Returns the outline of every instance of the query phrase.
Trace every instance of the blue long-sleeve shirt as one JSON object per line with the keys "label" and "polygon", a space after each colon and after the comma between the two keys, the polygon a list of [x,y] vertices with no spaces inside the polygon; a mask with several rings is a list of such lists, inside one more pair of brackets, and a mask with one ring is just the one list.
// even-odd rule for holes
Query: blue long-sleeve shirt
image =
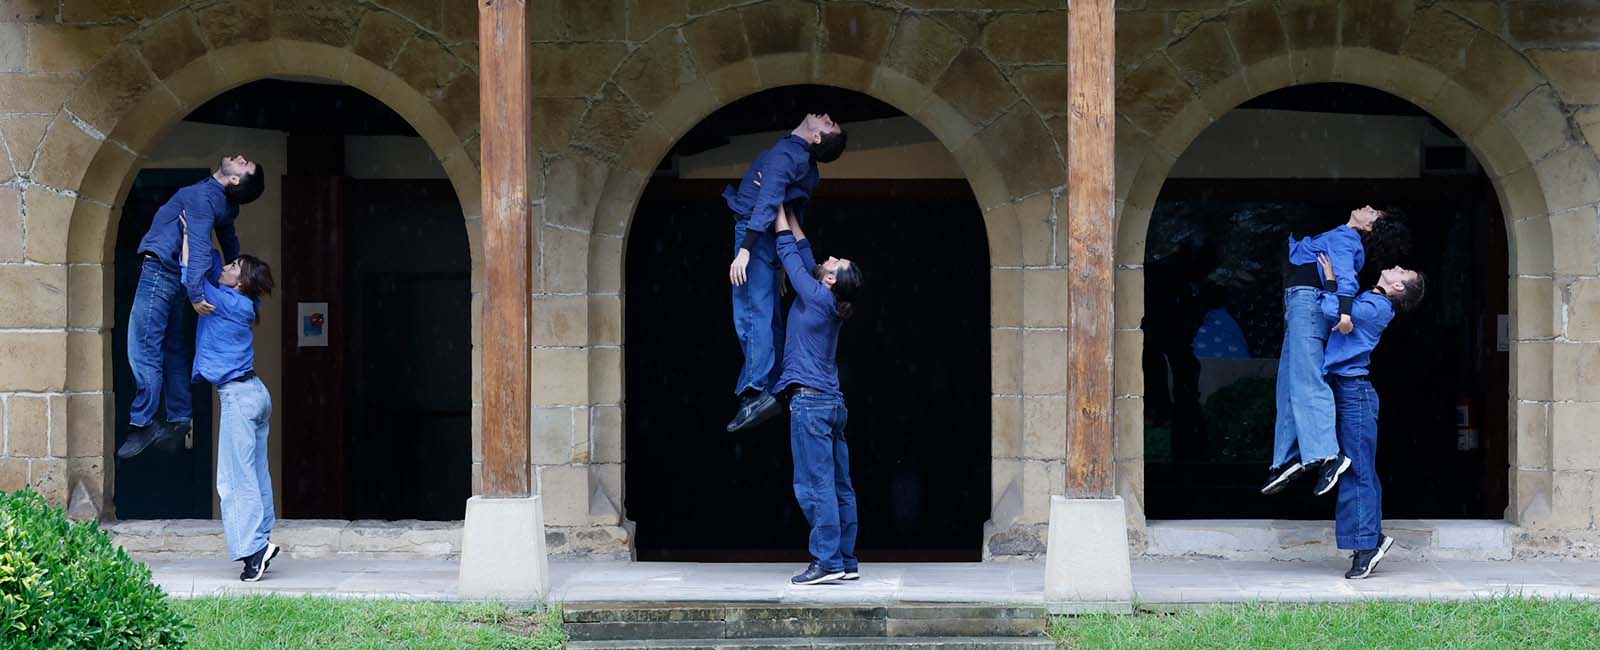
{"label": "blue long-sleeve shirt", "polygon": [[[1353,299],[1353,331],[1348,335],[1337,332],[1330,332],[1324,356],[1324,374],[1351,377],[1365,376],[1369,374],[1370,354],[1378,344],[1383,331],[1395,315],[1395,308],[1388,297],[1375,291],[1366,291]],[[1340,312],[1340,295],[1324,291],[1319,294],[1319,307],[1327,317],[1336,319]]]}
{"label": "blue long-sleeve shirt", "polygon": [[223,267],[221,253],[212,249],[197,249],[210,251],[209,266],[199,260],[191,260],[191,264],[182,268],[182,276],[186,281],[192,278],[200,280],[203,287],[203,297],[216,308],[213,313],[198,319],[193,365],[192,382],[204,380],[218,386],[253,371],[253,327],[257,316],[258,302],[230,287],[220,286],[219,280]]}
{"label": "blue long-sleeve shirt", "polygon": [[842,321],[836,311],[836,300],[832,291],[812,274],[816,264],[808,240],[796,240],[791,231],[778,232],[776,245],[779,257],[795,291],[795,298],[788,315],[783,360],[783,370],[776,385],[781,389],[797,384],[835,394],[841,394],[836,363],[836,351]]}
{"label": "blue long-sleeve shirt", "polygon": [[[149,229],[140,243],[138,251],[154,255],[171,270],[179,271],[181,264],[179,258],[183,234],[179,216],[183,214],[187,221],[190,251],[211,251],[211,233],[215,232],[225,258],[229,260],[237,258],[240,248],[235,228],[235,221],[239,212],[239,206],[228,201],[222,183],[209,176],[195,184],[182,188],[157,212]],[[192,304],[204,298],[203,279],[196,275],[184,281],[185,290]]]}
{"label": "blue long-sleeve shirt", "polygon": [[1340,308],[1334,317],[1344,314],[1351,314],[1352,301],[1358,292],[1357,275],[1364,264],[1364,247],[1359,233],[1346,224],[1312,237],[1297,239],[1290,235],[1288,245],[1288,260],[1291,265],[1298,266],[1310,265],[1309,270],[1318,280],[1323,276],[1317,266],[1319,253],[1328,255],[1333,266],[1337,285],[1336,293],[1344,298],[1340,303]]}
{"label": "blue long-sleeve shirt", "polygon": [[790,217],[802,223],[810,199],[820,177],[817,165],[811,158],[809,143],[790,133],[756,157],[737,187],[729,185],[722,195],[731,211],[745,218],[746,230],[742,246],[748,250],[756,239],[773,227],[779,204],[788,206]]}

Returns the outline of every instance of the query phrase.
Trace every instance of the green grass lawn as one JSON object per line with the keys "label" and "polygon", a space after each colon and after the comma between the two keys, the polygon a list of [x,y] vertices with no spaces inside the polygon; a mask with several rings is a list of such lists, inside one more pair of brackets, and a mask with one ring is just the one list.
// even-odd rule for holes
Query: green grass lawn
{"label": "green grass lawn", "polygon": [[1532,649],[1600,649],[1600,604],[1589,602],[1498,598],[1463,602],[1367,602],[1345,605],[1283,605],[1261,604],[1222,607],[1171,614],[1143,614],[1128,616],[1059,617],[1052,622],[1051,635],[1063,648],[1107,650],[1148,649],[1273,649],[1306,648],[1354,650],[1423,648],[1515,650]]}
{"label": "green grass lawn", "polygon": [[172,601],[176,609],[195,629],[189,634],[191,650],[322,649],[435,649],[484,648],[496,650],[546,650],[564,647],[565,635],[561,628],[559,609],[524,611],[498,605],[382,600],[345,600],[315,597],[251,596],[247,597],[219,597]]}

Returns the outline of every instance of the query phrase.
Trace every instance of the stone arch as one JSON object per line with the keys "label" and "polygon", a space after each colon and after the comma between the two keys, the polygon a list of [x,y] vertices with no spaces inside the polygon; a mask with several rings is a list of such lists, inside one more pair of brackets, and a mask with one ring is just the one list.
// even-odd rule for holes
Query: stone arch
{"label": "stone arch", "polygon": [[[322,43],[275,38],[203,51],[147,85],[143,93],[119,111],[105,113],[99,125],[73,112],[74,99],[116,92],[116,81],[96,72],[111,64],[107,59],[97,63],[52,122],[40,147],[40,160],[59,160],[45,168],[59,170],[56,177],[38,179],[52,186],[73,191],[63,257],[74,269],[67,297],[69,317],[67,386],[70,391],[101,394],[109,414],[111,379],[111,261],[121,206],[139,169],[142,152],[155,145],[195,107],[235,87],[270,76],[297,76],[340,82],[356,88],[387,104],[410,123],[439,159],[460,201],[467,231],[475,306],[482,286],[480,181],[476,158],[477,75],[464,72],[432,99],[394,72],[354,51]],[[100,468],[74,466],[72,482],[84,481],[102,508],[108,507],[114,481],[109,460]],[[103,439],[93,455],[96,464],[113,449],[115,422],[102,418]],[[472,428],[475,458],[480,422],[475,409]],[[472,309],[473,333],[479,332],[479,309]],[[443,98],[470,90],[470,101]],[[469,109],[448,110],[452,103],[465,103]],[[473,346],[474,368],[479,350]]]}
{"label": "stone arch", "polygon": [[[997,531],[1019,524],[1035,527],[1029,534],[1042,541],[1050,493],[1064,483],[1065,417],[1024,434],[1024,401],[1041,424],[1064,405],[1065,375],[1024,361],[1065,355],[1066,291],[1063,250],[1056,252],[1056,198],[1067,180],[1060,152],[1061,136],[976,44],[952,35],[958,47],[916,49],[919,61],[890,61],[887,35],[875,44],[830,40],[824,33],[843,23],[827,17],[830,12],[850,12],[859,34],[894,28],[950,31],[929,18],[871,7],[772,1],[695,17],[676,29],[662,29],[620,60],[614,71],[599,83],[585,114],[573,120],[586,141],[567,146],[546,162],[540,252],[543,282],[536,291],[556,295],[584,289],[589,293],[589,351],[581,366],[589,378],[587,403],[602,413],[623,405],[621,315],[623,269],[629,225],[650,174],[677,139],[719,107],[762,90],[796,84],[830,85],[869,95],[898,108],[928,128],[955,157],[983,211],[990,252],[992,293],[991,322],[994,465],[992,495]],[[980,119],[955,96],[970,92],[945,77],[968,74],[978,68],[1005,86],[1003,105],[982,107]],[[802,37],[777,45],[763,41],[779,29],[718,44],[711,35],[745,37],[747,25],[791,24]],[[568,265],[584,272],[585,284],[572,287],[551,276],[570,276]],[[616,503],[621,504],[619,477],[598,479]],[[558,341],[548,343],[547,360],[568,368]],[[604,463],[625,462],[617,443],[608,443]],[[741,12],[762,12],[759,20],[741,19]],[[535,365],[541,363],[541,341],[535,338]],[[603,445],[595,415],[596,446]]]}
{"label": "stone arch", "polygon": [[[1465,77],[1462,65],[1428,53],[1442,44],[1404,42],[1404,38],[1426,38],[1413,27],[1410,35],[1382,33],[1393,26],[1346,24],[1345,43],[1294,49],[1295,33],[1264,44],[1232,43],[1236,56],[1218,64],[1203,57],[1206,46],[1187,39],[1228,41],[1227,32],[1198,30],[1164,49],[1167,55],[1144,62],[1155,70],[1126,74],[1140,88],[1123,88],[1129,98],[1158,106],[1159,115],[1139,114],[1140,107],[1119,107],[1117,272],[1116,285],[1118,456],[1143,460],[1142,370],[1139,366],[1145,238],[1156,198],[1178,156],[1216,119],[1247,99],[1293,85],[1334,81],[1367,86],[1399,96],[1431,113],[1459,135],[1487,170],[1507,220],[1511,281],[1512,329],[1511,398],[1515,403],[1549,403],[1553,371],[1550,341],[1562,335],[1550,312],[1563,303],[1556,276],[1594,268],[1596,252],[1586,239],[1582,245],[1558,246],[1562,219],[1574,218],[1587,201],[1564,183],[1587,187],[1600,181],[1600,166],[1581,136],[1569,132],[1563,103],[1548,80],[1500,37],[1441,11],[1429,10],[1414,19],[1432,21],[1431,30],[1447,23],[1470,33],[1448,47],[1464,49],[1482,77]],[[1552,490],[1550,470],[1551,426],[1541,407],[1535,417],[1513,407],[1510,420],[1512,477],[1506,519],[1524,526],[1538,526],[1550,519]],[[1230,21],[1272,9],[1261,5],[1240,9]],[[1142,510],[1143,485],[1128,488],[1140,496]]]}

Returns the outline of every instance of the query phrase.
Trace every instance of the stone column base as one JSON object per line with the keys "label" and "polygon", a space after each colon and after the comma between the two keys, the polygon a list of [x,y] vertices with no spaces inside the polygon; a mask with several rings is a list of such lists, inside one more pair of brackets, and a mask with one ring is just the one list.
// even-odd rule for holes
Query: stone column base
{"label": "stone column base", "polygon": [[546,550],[541,497],[537,496],[522,498],[490,498],[479,495],[469,498],[466,507],[458,587],[458,593],[462,598],[516,601],[535,601],[543,598],[549,590],[549,570]]}
{"label": "stone column base", "polygon": [[1131,612],[1133,595],[1125,506],[1121,497],[1102,499],[1080,499],[1052,496],[1046,558],[1045,601],[1053,613]]}

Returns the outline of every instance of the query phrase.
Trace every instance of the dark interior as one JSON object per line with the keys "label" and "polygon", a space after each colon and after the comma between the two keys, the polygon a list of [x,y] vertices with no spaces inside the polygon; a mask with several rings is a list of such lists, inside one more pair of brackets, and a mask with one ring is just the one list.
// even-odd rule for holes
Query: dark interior
{"label": "dark interior", "polygon": [[[284,196],[281,216],[247,212],[240,218],[281,218],[283,259],[274,272],[279,285],[272,306],[281,312],[262,315],[284,321],[283,350],[257,350],[257,355],[282,355],[285,377],[272,396],[285,424],[270,434],[283,442],[281,518],[460,520],[470,491],[471,402],[470,255],[459,202],[449,181],[429,179],[367,180],[344,175],[345,135],[416,135],[401,117],[372,97],[348,86],[262,79],[209,100],[186,119],[197,122],[286,132],[289,168],[268,170]],[[116,500],[122,518],[210,518],[212,496],[211,388],[195,385],[195,448],[170,457],[155,451],[118,464]],[[125,347],[126,321],[138,275],[137,245],[156,210],[179,188],[205,177],[208,170],[142,170],[126,203],[118,240],[114,384],[118,402],[117,427],[125,426],[133,387]],[[298,302],[328,302],[329,346],[299,348],[296,336]],[[193,337],[194,317],[188,315],[185,336]],[[252,242],[242,236],[243,251],[251,252]]]}
{"label": "dark interior", "polygon": [[[843,330],[837,355],[848,408],[853,481],[858,493],[861,555],[874,561],[979,561],[982,527],[989,514],[990,427],[989,268],[987,242],[980,210],[964,180],[893,181],[827,179],[827,167],[805,225],[819,256],[845,257],[861,265],[869,292]],[[727,269],[733,250],[733,218],[719,195],[729,180],[690,180],[661,176],[648,184],[627,240],[625,287],[626,367],[626,516],[637,524],[635,545],[640,560],[709,561],[791,561],[804,559],[808,526],[794,499],[786,414],[749,433],[729,434],[723,430],[736,405],[734,383],[742,358],[733,332]],[[788,130],[808,111],[827,110],[841,123],[900,114],[863,96],[817,108],[806,100],[811,86],[767,91],[719,110],[695,132],[728,133]]]}
{"label": "dark interior", "polygon": [[[1501,518],[1507,503],[1508,352],[1500,346],[1501,315],[1508,314],[1506,226],[1491,183],[1480,171],[1394,179],[1171,179],[1163,186],[1147,238],[1145,344],[1147,514],[1154,519],[1221,518],[1328,519],[1334,501],[1311,496],[1309,482],[1269,498],[1258,493],[1272,445],[1276,364],[1283,330],[1281,270],[1287,234],[1311,235],[1345,223],[1350,210],[1366,204],[1400,207],[1407,213],[1414,243],[1411,254],[1394,262],[1423,272],[1428,278],[1426,298],[1418,310],[1395,318],[1372,356],[1371,379],[1380,399],[1378,466],[1387,518]],[[1421,109],[1381,92],[1339,84],[1268,94],[1245,107],[1425,116]],[[1196,328],[1210,326],[1218,309],[1239,326],[1235,337]],[[1424,151],[1424,167],[1452,166],[1451,146]],[[1213,389],[1197,402],[1181,386],[1197,375]],[[1359,278],[1370,288],[1383,261],[1371,260]],[[1269,372],[1252,375],[1251,364],[1269,366]]]}

